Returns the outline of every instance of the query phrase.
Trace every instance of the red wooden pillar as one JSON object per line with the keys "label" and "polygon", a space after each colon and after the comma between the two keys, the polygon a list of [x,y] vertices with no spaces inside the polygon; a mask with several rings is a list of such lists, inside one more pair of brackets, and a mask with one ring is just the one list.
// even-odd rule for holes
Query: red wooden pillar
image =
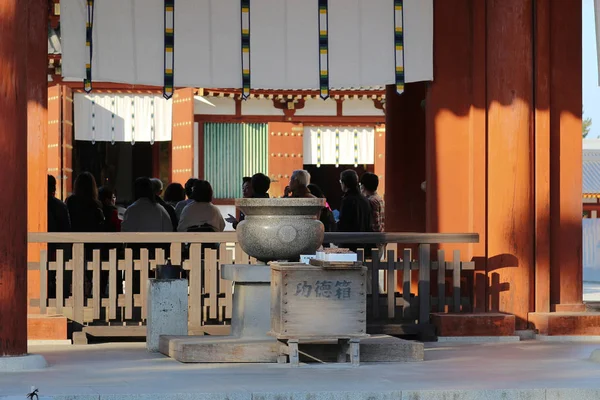
{"label": "red wooden pillar", "polygon": [[379,195],[383,197],[385,196],[385,175],[386,177],[385,168],[386,159],[385,157],[386,133],[386,129],[384,124],[382,125],[375,125],[375,146],[374,173],[378,176],[379,180],[379,184],[378,191]]}
{"label": "red wooden pillar", "polygon": [[72,162],[73,158],[72,154],[73,146],[73,93],[71,88],[67,86],[62,86],[62,99],[61,126],[62,124],[61,141],[61,159],[60,182],[62,198],[64,201],[72,194],[73,176]]}
{"label": "red wooden pillar", "polygon": [[517,317],[517,329],[525,329],[527,325],[527,316],[534,306],[533,298],[535,233],[534,192],[533,184],[534,166],[531,156],[534,152],[533,141],[533,43],[532,33],[533,10],[532,0],[493,0],[487,2],[487,74],[488,134],[488,219],[488,274],[491,278],[491,307],[493,311],[509,312]]}
{"label": "red wooden pillar", "polygon": [[177,182],[183,185],[193,175],[194,151],[194,92],[192,88],[178,89],[173,95],[172,104],[173,109],[172,117],[171,166],[171,182]]}
{"label": "red wooden pillar", "polygon": [[271,197],[279,197],[283,196],[285,187],[288,185],[290,176],[294,170],[303,169],[303,126],[298,124],[279,122],[273,122],[268,124],[269,137],[268,142],[269,161],[268,166],[269,169],[268,174],[272,182],[269,191]]}
{"label": "red wooden pillar", "polygon": [[462,259],[476,261],[475,284],[473,298],[475,311],[482,312],[486,310],[486,291],[487,287],[486,266],[486,112],[485,84],[486,52],[485,33],[486,25],[485,2],[466,0],[437,0],[434,4],[434,80],[429,88],[426,107],[427,167],[427,232],[474,232],[480,234],[480,242],[476,244],[445,244],[440,247],[446,251],[446,259],[451,260],[453,250],[460,250]]}
{"label": "red wooden pillar", "polygon": [[420,82],[406,84],[403,95],[397,95],[395,85],[387,85],[386,90],[386,124],[385,147],[387,151],[385,162],[385,187],[386,217],[386,231],[393,232],[400,232],[404,231],[425,232],[425,194],[421,188],[421,184],[425,179],[425,116],[422,105],[426,92],[426,83]]}
{"label": "red wooden pillar", "polygon": [[0,170],[0,185],[3,189],[3,194],[0,198],[0,226],[0,303],[0,356],[13,356],[27,354],[27,308],[26,304],[27,288],[27,133],[27,69],[27,10],[28,2],[21,0],[0,0],[0,73],[0,156],[3,166]]}
{"label": "red wooden pillar", "polygon": [[582,292],[582,155],[581,115],[582,111],[582,41],[581,0],[570,1],[568,7],[558,0],[548,0],[550,4],[550,46],[551,74],[550,131],[551,225],[551,306],[556,311],[583,311]]}
{"label": "red wooden pillar", "polygon": [[[46,27],[48,18],[47,11],[47,2],[43,0],[30,0],[29,4],[27,72],[27,209],[27,227],[29,232],[47,232],[47,180],[48,158],[47,137],[48,129],[47,106],[48,101],[47,86],[47,31]],[[39,280],[39,271],[33,270],[27,272],[28,298],[39,298],[40,285]],[[28,244],[27,262],[39,262],[40,252],[46,246],[38,244]],[[28,305],[28,312],[39,313],[39,307],[32,307]]]}

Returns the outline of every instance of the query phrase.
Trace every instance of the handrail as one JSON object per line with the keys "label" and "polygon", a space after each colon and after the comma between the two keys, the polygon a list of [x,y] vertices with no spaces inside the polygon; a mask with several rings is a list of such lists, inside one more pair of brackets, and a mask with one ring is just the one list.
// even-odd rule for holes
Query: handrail
{"label": "handrail", "polygon": [[[28,232],[28,243],[178,243],[238,242],[236,232],[224,232],[206,233],[190,232],[180,233],[176,232],[160,233],[126,233],[122,232],[116,233],[109,232],[103,233],[82,233]],[[452,243],[479,243],[479,233],[431,233],[397,232],[374,233],[358,232],[327,232],[325,236],[324,243],[360,244],[373,243],[433,244]]]}

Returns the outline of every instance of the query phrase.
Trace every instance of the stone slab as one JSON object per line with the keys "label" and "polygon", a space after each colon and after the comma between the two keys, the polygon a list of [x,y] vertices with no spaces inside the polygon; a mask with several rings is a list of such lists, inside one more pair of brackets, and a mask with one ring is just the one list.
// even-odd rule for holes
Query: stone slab
{"label": "stone slab", "polygon": [[67,326],[68,324],[67,318],[61,315],[27,315],[27,336],[28,340],[68,340]]}
{"label": "stone slab", "polygon": [[438,336],[454,337],[463,336],[515,336],[515,319],[514,315],[499,313],[452,314],[433,313],[431,317],[432,324],[436,326],[436,332]]}
{"label": "stone slab", "polygon": [[24,356],[10,357],[0,357],[0,372],[12,372],[27,371],[43,369],[47,367],[47,363],[45,358],[41,355],[35,354],[29,354]]}
{"label": "stone slab", "polygon": [[271,268],[266,265],[223,265],[221,269],[221,275],[222,279],[238,282],[257,283],[271,283]]}
{"label": "stone slab", "polygon": [[280,344],[273,338],[255,339],[228,337],[202,337],[180,336],[161,336],[159,349],[161,353],[183,363],[273,363],[277,362],[278,351]]}
{"label": "stone slab", "polygon": [[148,295],[147,304],[147,309],[146,346],[149,351],[155,352],[159,350],[159,343],[160,335],[185,335],[188,331],[188,283],[186,279],[161,280],[155,279],[149,279],[147,285],[147,291]]}
{"label": "stone slab", "polygon": [[[280,344],[275,340],[255,340],[227,337],[162,336],[160,340],[160,352],[178,361],[186,363],[276,363]],[[377,335],[360,340],[360,354],[361,362],[415,362],[424,360],[424,343],[404,340],[384,335]],[[309,355],[310,357],[301,355],[301,362],[314,362],[314,358],[326,362],[336,362],[338,353],[337,346],[337,341],[300,341],[300,351]]]}
{"label": "stone slab", "polygon": [[499,343],[518,342],[521,340],[520,336],[514,335],[516,336],[456,336],[450,337],[438,336],[437,341],[440,343]]}
{"label": "stone slab", "polygon": [[552,312],[548,313],[528,313],[529,326],[540,334],[551,336],[574,336],[578,335],[585,336],[600,336],[600,312]]}

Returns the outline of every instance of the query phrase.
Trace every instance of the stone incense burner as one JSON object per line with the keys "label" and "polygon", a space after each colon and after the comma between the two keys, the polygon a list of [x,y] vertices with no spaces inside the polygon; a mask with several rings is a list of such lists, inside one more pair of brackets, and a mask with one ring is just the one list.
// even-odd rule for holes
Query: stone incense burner
{"label": "stone incense burner", "polygon": [[314,254],[321,245],[324,238],[324,227],[318,218],[321,210],[325,205],[325,199],[315,198],[274,198],[272,199],[236,199],[236,205],[245,215],[245,219],[237,227],[237,236],[242,249],[249,255],[263,262],[297,260],[301,254]]}

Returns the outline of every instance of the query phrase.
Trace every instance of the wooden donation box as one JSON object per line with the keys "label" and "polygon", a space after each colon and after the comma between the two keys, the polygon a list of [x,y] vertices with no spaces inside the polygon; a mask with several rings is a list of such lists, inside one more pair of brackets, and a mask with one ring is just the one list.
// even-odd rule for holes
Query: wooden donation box
{"label": "wooden donation box", "polygon": [[271,335],[281,339],[346,339],[366,337],[366,268],[360,263],[330,263],[311,259],[311,264],[295,263],[271,263]]}

